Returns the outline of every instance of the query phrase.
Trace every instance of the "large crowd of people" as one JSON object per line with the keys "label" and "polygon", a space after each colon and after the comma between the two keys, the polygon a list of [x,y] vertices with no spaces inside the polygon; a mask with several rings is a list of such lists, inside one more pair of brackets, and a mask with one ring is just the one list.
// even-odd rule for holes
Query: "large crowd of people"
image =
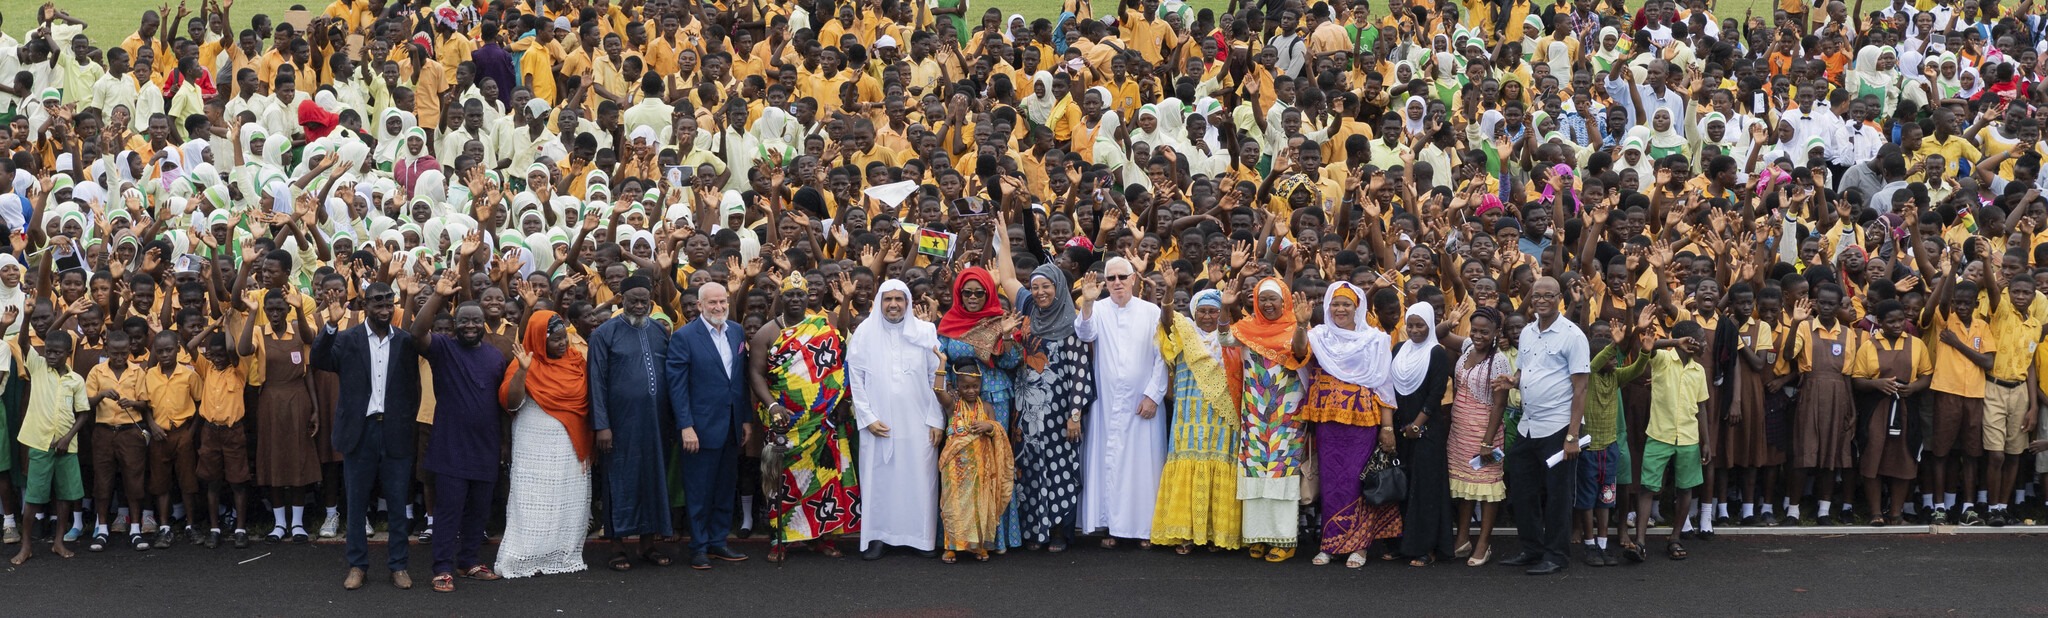
{"label": "large crowd of people", "polygon": [[[727,539],[766,536],[766,560],[910,551],[949,562],[1076,544],[1241,552],[1266,561],[1509,564],[1536,573],[1685,557],[1720,525],[2008,525],[2048,465],[2028,452],[2043,429],[2048,220],[2041,139],[2048,111],[2042,6],[1972,0],[1786,1],[1735,18],[1704,1],[1264,0],[1197,9],[1177,0],[1065,0],[1057,15],[1018,16],[956,0],[443,0],[335,0],[321,9],[243,16],[231,0],[179,0],[124,24],[85,24],[55,4],[6,11],[0,36],[0,332],[4,332],[0,506],[15,565],[48,549],[171,551],[346,537],[347,589],[363,587],[379,527],[393,584],[410,588],[409,543],[432,544],[432,586],[582,570],[590,532],[597,564],[615,570],[746,561]],[[1518,537],[1502,548],[1490,532],[1511,519]]]}

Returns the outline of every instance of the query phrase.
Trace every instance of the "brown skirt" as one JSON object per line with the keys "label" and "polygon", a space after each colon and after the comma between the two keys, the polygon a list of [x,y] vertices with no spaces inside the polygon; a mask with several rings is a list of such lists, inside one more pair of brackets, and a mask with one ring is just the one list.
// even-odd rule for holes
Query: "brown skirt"
{"label": "brown skirt", "polygon": [[1767,397],[1765,390],[1765,376],[1740,365],[1735,373],[1734,392],[1730,402],[1731,412],[1739,411],[1742,417],[1737,421],[1726,422],[1721,437],[1725,438],[1722,447],[1724,458],[1729,468],[1767,467],[1782,464],[1785,459],[1782,449],[1772,446],[1769,437],[1769,409],[1778,398]]}
{"label": "brown skirt", "polygon": [[1640,454],[1645,452],[1650,413],[1652,404],[1649,372],[1645,371],[1639,380],[1622,385],[1621,392],[1622,413],[1625,419],[1627,433],[1626,438],[1630,453],[1638,455],[1628,458],[1631,469],[1626,479],[1640,479],[1643,460]]}
{"label": "brown skirt", "polygon": [[1901,400],[1897,410],[1900,432],[1897,436],[1890,433],[1892,398],[1880,395],[1867,397],[1871,400],[1867,408],[1862,459],[1859,466],[1862,477],[1873,479],[1880,477],[1905,480],[1916,480],[1918,466],[1913,457],[1912,440],[1916,433],[1916,414],[1920,407],[1917,396]]}
{"label": "brown skirt", "polygon": [[338,374],[324,371],[314,371],[312,375],[314,382],[316,410],[320,417],[320,423],[315,436],[315,450],[319,461],[324,464],[339,463],[343,460],[342,454],[333,448],[332,431],[334,424],[334,407],[338,396],[339,388]]}
{"label": "brown skirt", "polygon": [[257,485],[267,487],[296,487],[314,484],[321,480],[321,466],[312,429],[313,418],[317,411],[305,381],[301,379],[270,382],[261,387],[255,412],[257,430],[255,477]]}
{"label": "brown skirt", "polygon": [[1807,374],[1798,399],[1798,413],[1794,416],[1795,429],[1792,456],[1794,468],[1846,469],[1855,465],[1855,452],[1852,445],[1856,433],[1854,397],[1847,378],[1844,374],[1815,371]]}

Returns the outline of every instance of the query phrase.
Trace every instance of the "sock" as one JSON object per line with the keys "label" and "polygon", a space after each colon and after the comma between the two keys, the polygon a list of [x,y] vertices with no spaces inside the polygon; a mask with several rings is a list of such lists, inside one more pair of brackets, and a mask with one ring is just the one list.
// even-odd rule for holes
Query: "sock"
{"label": "sock", "polygon": [[1795,506],[1795,502],[1790,496],[1782,498],[1780,503],[1783,510],[1790,512],[1791,507]]}
{"label": "sock", "polygon": [[1661,507],[1662,502],[1653,502],[1651,513],[1652,520],[1664,518]]}
{"label": "sock", "polygon": [[127,526],[127,530],[129,535],[133,536],[141,533],[141,527],[139,523],[134,521],[130,521]]}
{"label": "sock", "polygon": [[1755,504],[1753,503],[1745,502],[1742,506],[1741,512],[1743,517],[1747,518],[1755,516]]}
{"label": "sock", "polygon": [[1681,532],[1689,532],[1695,529],[1691,516],[1687,516],[1680,519],[1682,523],[1681,528]]}
{"label": "sock", "polygon": [[1980,489],[1977,493],[1975,502],[1982,503],[1989,503],[1989,500],[1987,496],[1987,491]]}
{"label": "sock", "polygon": [[1943,506],[1945,510],[1954,510],[1957,504],[1958,498],[1957,494],[1951,492],[1943,494]]}
{"label": "sock", "polygon": [[1707,532],[1713,532],[1713,506],[1710,504],[1703,504],[1700,509],[1699,524],[1699,530]]}
{"label": "sock", "polygon": [[83,514],[75,510],[72,514],[72,529],[83,529]]}
{"label": "sock", "polygon": [[281,529],[285,527],[287,522],[286,517],[286,507],[273,507],[271,510],[273,514],[274,527]]}
{"label": "sock", "polygon": [[741,527],[749,529],[753,528],[753,519],[754,511],[753,506],[754,500],[754,496],[743,496],[740,498],[741,504],[742,523]]}
{"label": "sock", "polygon": [[292,527],[303,527],[305,506],[290,506],[291,514],[291,523]]}
{"label": "sock", "polygon": [[15,515],[8,515],[0,516],[0,525],[4,525],[6,527],[14,527],[17,523]]}
{"label": "sock", "polygon": [[1796,520],[1800,518],[1800,514],[1799,505],[1795,504],[1787,506],[1785,510],[1785,519],[1792,520]]}
{"label": "sock", "polygon": [[210,527],[210,532],[216,534],[222,532],[221,528],[217,525],[215,525]]}
{"label": "sock", "polygon": [[[415,517],[414,512],[414,505],[409,503],[404,508],[405,517],[409,519]],[[429,519],[431,522],[431,516],[429,513]]]}
{"label": "sock", "polygon": [[1763,504],[1761,508],[1762,515],[1769,515],[1774,512],[1773,505],[1769,504]]}
{"label": "sock", "polygon": [[1818,503],[1818,516],[1823,517],[1828,517],[1831,513],[1831,501],[1825,500],[1820,500]]}
{"label": "sock", "polygon": [[118,507],[116,511],[117,515],[117,519],[127,519],[131,513],[127,507]]}
{"label": "sock", "polygon": [[2004,503],[1999,503],[1991,505],[1991,510],[1998,512],[2004,512],[2007,508],[2008,505]]}
{"label": "sock", "polygon": [[328,507],[325,509],[326,519],[337,519],[340,517],[339,510],[337,507]]}
{"label": "sock", "polygon": [[107,525],[105,523],[101,523],[95,527],[95,535],[105,535],[109,534],[109,530]]}
{"label": "sock", "polygon": [[2023,489],[2015,489],[2012,503],[2023,503],[2025,500],[2027,492]]}
{"label": "sock", "polygon": [[[1909,501],[1902,504],[1902,509],[1905,514],[1915,515],[1919,514],[1915,504]],[[1931,505],[1927,508],[1931,510]]]}
{"label": "sock", "polygon": [[1961,510],[1966,512],[1971,511],[1974,507],[1976,503],[1970,502],[1963,502],[1961,506]]}
{"label": "sock", "polygon": [[1582,544],[1588,548],[1592,548],[1597,547],[1596,539],[1588,538],[1582,540]]}
{"label": "sock", "polygon": [[1932,493],[1923,493],[1921,496],[1921,505],[1930,510],[1934,509],[1934,497]]}
{"label": "sock", "polygon": [[1728,504],[1725,502],[1717,502],[1715,505],[1717,517],[1721,518],[1725,518],[1729,517],[1729,513]]}
{"label": "sock", "polygon": [[1608,548],[1609,540],[1606,536],[1602,536],[1597,539],[1597,545],[1600,549],[1604,551]]}

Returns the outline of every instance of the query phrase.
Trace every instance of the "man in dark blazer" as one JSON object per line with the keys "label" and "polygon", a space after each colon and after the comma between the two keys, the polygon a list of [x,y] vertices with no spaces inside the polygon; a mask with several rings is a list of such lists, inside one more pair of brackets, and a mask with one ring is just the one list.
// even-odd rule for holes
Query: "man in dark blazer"
{"label": "man in dark blazer", "polygon": [[[338,333],[331,324],[322,332],[311,353],[315,369],[337,373],[340,382],[334,410],[333,447],[342,454],[347,510],[345,522],[348,571],[344,588],[352,591],[363,586],[368,566],[366,520],[374,489],[381,488],[383,499],[395,509],[409,502],[409,485],[414,472],[416,422],[421,392],[416,339],[391,323],[397,294],[389,285],[379,282],[367,287],[365,323]],[[409,518],[391,517],[387,534],[388,565],[394,586],[408,590],[412,583],[408,572]]]}
{"label": "man in dark blazer", "polygon": [[728,291],[719,283],[709,283],[698,294],[699,319],[683,326],[670,337],[666,357],[666,378],[670,391],[669,406],[682,440],[682,476],[691,528],[691,568],[710,569],[711,560],[742,561],[746,556],[727,547],[726,542],[733,518],[740,447],[750,437],[753,420],[746,387],[744,336],[742,326],[728,319]]}

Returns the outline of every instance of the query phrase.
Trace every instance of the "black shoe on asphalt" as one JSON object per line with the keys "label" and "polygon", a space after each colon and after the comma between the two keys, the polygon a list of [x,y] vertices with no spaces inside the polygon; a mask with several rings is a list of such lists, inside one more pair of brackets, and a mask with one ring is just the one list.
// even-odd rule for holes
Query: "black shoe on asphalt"
{"label": "black shoe on asphalt", "polygon": [[1565,564],[1547,561],[1543,561],[1524,572],[1529,575],[1549,575],[1559,573],[1563,571],[1568,567]]}
{"label": "black shoe on asphalt", "polygon": [[233,534],[233,546],[237,549],[247,549],[250,545],[250,539],[246,530],[236,530]]}
{"label": "black shoe on asphalt", "polygon": [[1616,566],[1620,563],[1619,562],[1613,553],[1605,548],[1600,549],[1603,560],[1603,566],[1611,567]]}
{"label": "black shoe on asphalt", "polygon": [[156,549],[168,549],[173,545],[175,535],[170,528],[159,528],[156,534],[153,547]]}
{"label": "black shoe on asphalt", "polygon": [[1543,562],[1543,556],[1539,554],[1527,552],[1523,552],[1513,557],[1500,561],[1498,564],[1511,567],[1522,567],[1536,565]]}
{"label": "black shoe on asphalt", "polygon": [[206,536],[204,546],[209,549],[216,549],[219,545],[221,534],[220,530],[210,530]]}
{"label": "black shoe on asphalt", "polygon": [[1745,526],[1756,526],[1760,524],[1759,518],[1753,515],[1743,516],[1738,525]]}
{"label": "black shoe on asphalt", "polygon": [[1988,524],[1993,527],[2004,527],[2009,523],[2006,510],[1992,510],[1988,519]]}
{"label": "black shoe on asphalt", "polygon": [[704,553],[696,553],[690,559],[689,564],[690,568],[697,570],[708,570],[712,568],[712,563],[710,558]]}
{"label": "black shoe on asphalt", "polygon": [[726,546],[720,545],[708,549],[707,553],[709,557],[717,560],[731,562],[738,562],[747,560],[748,556],[733,550]]}
{"label": "black shoe on asphalt", "polygon": [[1606,565],[1605,560],[1603,557],[1603,551],[1596,546],[1585,546],[1582,551],[1583,555],[1582,559],[1585,564],[1590,567],[1601,567]]}
{"label": "black shoe on asphalt", "polygon": [[869,543],[868,547],[861,552],[861,556],[863,560],[872,561],[881,559],[885,554],[885,547],[880,541],[874,541]]}
{"label": "black shoe on asphalt", "polygon": [[922,550],[917,552],[917,555],[921,558],[928,559],[937,558],[940,553],[936,550]]}
{"label": "black shoe on asphalt", "polygon": [[1766,512],[1762,517],[1762,525],[1769,527],[1775,527],[1780,525],[1780,521],[1775,513]]}

